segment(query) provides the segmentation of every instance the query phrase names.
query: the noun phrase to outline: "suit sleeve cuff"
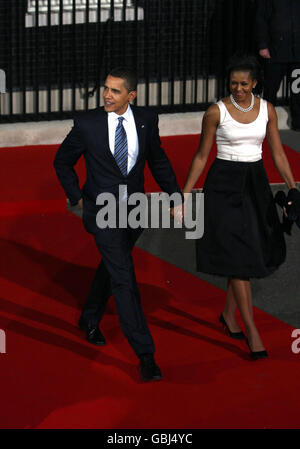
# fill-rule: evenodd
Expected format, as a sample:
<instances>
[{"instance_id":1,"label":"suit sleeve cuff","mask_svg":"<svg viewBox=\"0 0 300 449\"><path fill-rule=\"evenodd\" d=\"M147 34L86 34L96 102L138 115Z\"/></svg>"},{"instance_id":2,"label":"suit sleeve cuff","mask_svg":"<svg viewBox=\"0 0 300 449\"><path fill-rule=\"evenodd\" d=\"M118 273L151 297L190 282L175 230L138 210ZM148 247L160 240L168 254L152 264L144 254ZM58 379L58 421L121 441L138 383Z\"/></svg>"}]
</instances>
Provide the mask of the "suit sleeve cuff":
<instances>
[{"instance_id":1,"label":"suit sleeve cuff","mask_svg":"<svg viewBox=\"0 0 300 449\"><path fill-rule=\"evenodd\" d=\"M71 206L73 206L77 205L79 201L82 197L82 195L80 191L79 194L75 196L74 195L68 196L69 201Z\"/></svg>"}]
</instances>

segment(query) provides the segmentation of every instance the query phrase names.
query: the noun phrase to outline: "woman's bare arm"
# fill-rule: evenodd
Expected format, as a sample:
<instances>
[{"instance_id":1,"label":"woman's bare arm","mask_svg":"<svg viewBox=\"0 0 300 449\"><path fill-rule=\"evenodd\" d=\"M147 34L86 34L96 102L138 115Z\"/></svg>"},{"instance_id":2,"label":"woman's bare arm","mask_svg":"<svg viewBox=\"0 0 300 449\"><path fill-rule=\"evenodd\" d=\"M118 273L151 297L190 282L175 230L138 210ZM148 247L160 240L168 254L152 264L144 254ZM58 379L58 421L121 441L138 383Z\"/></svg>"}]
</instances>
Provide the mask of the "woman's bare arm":
<instances>
[{"instance_id":1,"label":"woman's bare arm","mask_svg":"<svg viewBox=\"0 0 300 449\"><path fill-rule=\"evenodd\" d=\"M278 129L278 124L277 115L274 106L268 102L268 114L269 118L267 126L266 138L269 145L274 163L279 173L289 189L296 187L292 172L287 158L282 145Z\"/></svg>"},{"instance_id":2,"label":"woman's bare arm","mask_svg":"<svg viewBox=\"0 0 300 449\"><path fill-rule=\"evenodd\" d=\"M183 193L190 193L198 179L201 175L205 167L213 142L217 127L219 123L220 118L220 114L219 109L217 105L211 105L207 110L204 115L202 125L202 131L199 146L190 166L188 174L186 178L185 183L183 189Z\"/></svg>"}]
</instances>

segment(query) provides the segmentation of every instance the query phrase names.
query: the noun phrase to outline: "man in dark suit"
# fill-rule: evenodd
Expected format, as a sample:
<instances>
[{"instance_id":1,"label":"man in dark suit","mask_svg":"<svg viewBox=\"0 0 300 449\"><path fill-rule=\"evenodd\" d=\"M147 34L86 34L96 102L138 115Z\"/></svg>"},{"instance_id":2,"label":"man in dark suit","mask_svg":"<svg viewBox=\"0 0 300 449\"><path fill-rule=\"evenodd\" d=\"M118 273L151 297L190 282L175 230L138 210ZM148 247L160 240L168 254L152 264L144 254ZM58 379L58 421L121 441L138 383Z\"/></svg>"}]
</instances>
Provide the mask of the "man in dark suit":
<instances>
[{"instance_id":1,"label":"man in dark suit","mask_svg":"<svg viewBox=\"0 0 300 449\"><path fill-rule=\"evenodd\" d=\"M300 23L300 0L257 0L256 22L255 27L256 39L260 56L265 60L265 77L264 98L269 101L274 105L276 104L277 91L284 76L288 75L290 82L290 98L291 128L300 132Z\"/></svg>"},{"instance_id":2,"label":"man in dark suit","mask_svg":"<svg viewBox=\"0 0 300 449\"><path fill-rule=\"evenodd\" d=\"M124 186L118 205L127 201L130 194L138 192L144 193L144 169L146 160L154 177L163 190L169 194L180 192L173 170L160 142L157 113L145 108L129 106L136 96L137 80L135 74L125 68L118 68L111 71L106 78L103 94L104 107L78 114L74 121L74 126L61 145L55 157L54 167L71 205L79 204L83 209L83 222L87 231L93 235L102 258L94 278L78 324L86 333L87 340L94 345L105 345L105 339L99 328L99 324L104 313L107 301L113 293L122 330L140 361L140 372L143 380L154 380L161 379L161 372L154 359L154 344L142 310L139 291L136 280L131 252L136 241L142 231L141 227L134 229L130 226L113 228L109 227L101 229L97 226L96 217L100 207L96 205L97 195L107 192L118 198L120 186ZM73 167L81 155L84 155L87 173L86 182L81 190Z\"/></svg>"}]
</instances>

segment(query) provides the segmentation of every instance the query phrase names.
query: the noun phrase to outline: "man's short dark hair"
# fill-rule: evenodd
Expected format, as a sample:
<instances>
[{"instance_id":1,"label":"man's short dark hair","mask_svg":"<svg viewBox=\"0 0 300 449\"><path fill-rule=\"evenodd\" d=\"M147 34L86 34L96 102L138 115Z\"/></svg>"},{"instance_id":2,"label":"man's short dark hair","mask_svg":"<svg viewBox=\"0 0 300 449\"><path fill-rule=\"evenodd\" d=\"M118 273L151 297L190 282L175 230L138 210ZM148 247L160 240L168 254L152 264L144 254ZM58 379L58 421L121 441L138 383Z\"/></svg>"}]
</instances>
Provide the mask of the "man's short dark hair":
<instances>
[{"instance_id":1,"label":"man's short dark hair","mask_svg":"<svg viewBox=\"0 0 300 449\"><path fill-rule=\"evenodd\" d=\"M126 89L130 92L131 91L135 91L137 88L137 78L136 74L132 69L125 67L118 67L113 69L107 74L113 77L116 77L124 79Z\"/></svg>"}]
</instances>

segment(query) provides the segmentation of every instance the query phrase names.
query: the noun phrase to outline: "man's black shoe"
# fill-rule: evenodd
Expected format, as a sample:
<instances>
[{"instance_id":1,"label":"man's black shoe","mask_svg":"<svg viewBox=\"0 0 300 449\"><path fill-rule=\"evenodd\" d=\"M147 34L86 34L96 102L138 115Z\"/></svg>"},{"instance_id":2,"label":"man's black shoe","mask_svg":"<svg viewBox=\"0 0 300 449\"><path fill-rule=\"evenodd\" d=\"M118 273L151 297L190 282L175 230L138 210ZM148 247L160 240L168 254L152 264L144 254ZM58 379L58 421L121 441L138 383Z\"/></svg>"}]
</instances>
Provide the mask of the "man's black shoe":
<instances>
[{"instance_id":1,"label":"man's black shoe","mask_svg":"<svg viewBox=\"0 0 300 449\"><path fill-rule=\"evenodd\" d=\"M86 338L89 343L99 346L102 346L106 344L106 343L105 339L98 326L89 326L81 317L78 323L78 324L81 330L85 331L86 333Z\"/></svg>"},{"instance_id":2,"label":"man's black shoe","mask_svg":"<svg viewBox=\"0 0 300 449\"><path fill-rule=\"evenodd\" d=\"M156 363L152 354L144 354L139 357L140 359L140 373L142 380L147 381L159 380L162 379L162 375L160 369Z\"/></svg>"}]
</instances>

